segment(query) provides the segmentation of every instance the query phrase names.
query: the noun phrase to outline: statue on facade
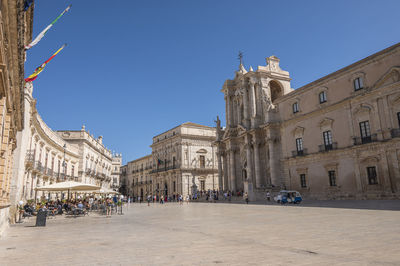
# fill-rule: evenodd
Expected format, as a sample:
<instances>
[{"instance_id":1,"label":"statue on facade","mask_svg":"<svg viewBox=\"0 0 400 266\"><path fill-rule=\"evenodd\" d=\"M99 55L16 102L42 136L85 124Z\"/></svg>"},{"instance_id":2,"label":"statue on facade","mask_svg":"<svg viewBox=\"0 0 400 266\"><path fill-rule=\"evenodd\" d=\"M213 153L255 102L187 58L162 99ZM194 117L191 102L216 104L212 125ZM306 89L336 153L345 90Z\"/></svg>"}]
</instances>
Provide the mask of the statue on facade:
<instances>
[{"instance_id":1,"label":"statue on facade","mask_svg":"<svg viewBox=\"0 0 400 266\"><path fill-rule=\"evenodd\" d=\"M269 87L269 85L267 88L263 88L262 91L262 96L263 108L266 113L275 107L272 102L268 94L267 95L267 91Z\"/></svg>"},{"instance_id":2,"label":"statue on facade","mask_svg":"<svg viewBox=\"0 0 400 266\"><path fill-rule=\"evenodd\" d=\"M221 122L219 118L219 116L217 116L217 120L213 121L216 123L217 136L217 140L220 140L221 139L222 131L221 126Z\"/></svg>"}]
</instances>

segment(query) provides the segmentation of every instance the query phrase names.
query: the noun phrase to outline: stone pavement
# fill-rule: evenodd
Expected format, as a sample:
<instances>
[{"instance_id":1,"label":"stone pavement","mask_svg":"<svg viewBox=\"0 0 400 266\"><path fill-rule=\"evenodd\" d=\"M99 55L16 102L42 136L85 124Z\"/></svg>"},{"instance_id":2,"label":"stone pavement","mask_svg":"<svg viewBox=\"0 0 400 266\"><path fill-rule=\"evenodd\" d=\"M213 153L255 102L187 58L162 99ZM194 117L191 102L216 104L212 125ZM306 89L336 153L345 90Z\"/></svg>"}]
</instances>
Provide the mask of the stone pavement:
<instances>
[{"instance_id":1,"label":"stone pavement","mask_svg":"<svg viewBox=\"0 0 400 266\"><path fill-rule=\"evenodd\" d=\"M181 206L175 203L148 205L135 203L125 208L124 215L114 215L111 219L96 215L74 218L59 217L48 220L47 226L43 228L32 227L35 219L13 226L9 229L6 237L0 240L0 265L197 265L341 265L400 265L400 211L374 210L267 205L192 203Z\"/></svg>"}]
</instances>

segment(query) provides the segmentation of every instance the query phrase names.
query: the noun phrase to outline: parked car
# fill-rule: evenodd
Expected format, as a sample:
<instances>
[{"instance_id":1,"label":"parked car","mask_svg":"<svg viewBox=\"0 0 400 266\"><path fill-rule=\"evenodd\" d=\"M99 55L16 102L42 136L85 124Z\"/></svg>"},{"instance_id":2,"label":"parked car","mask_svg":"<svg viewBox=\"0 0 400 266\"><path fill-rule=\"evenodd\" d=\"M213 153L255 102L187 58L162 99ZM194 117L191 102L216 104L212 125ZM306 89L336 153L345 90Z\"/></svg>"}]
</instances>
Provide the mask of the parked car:
<instances>
[{"instance_id":1,"label":"parked car","mask_svg":"<svg viewBox=\"0 0 400 266\"><path fill-rule=\"evenodd\" d=\"M289 203L297 204L301 203L302 199L302 198L301 194L297 191L281 190L278 194L278 195L274 197L274 201L275 201L278 203L284 204Z\"/></svg>"}]
</instances>

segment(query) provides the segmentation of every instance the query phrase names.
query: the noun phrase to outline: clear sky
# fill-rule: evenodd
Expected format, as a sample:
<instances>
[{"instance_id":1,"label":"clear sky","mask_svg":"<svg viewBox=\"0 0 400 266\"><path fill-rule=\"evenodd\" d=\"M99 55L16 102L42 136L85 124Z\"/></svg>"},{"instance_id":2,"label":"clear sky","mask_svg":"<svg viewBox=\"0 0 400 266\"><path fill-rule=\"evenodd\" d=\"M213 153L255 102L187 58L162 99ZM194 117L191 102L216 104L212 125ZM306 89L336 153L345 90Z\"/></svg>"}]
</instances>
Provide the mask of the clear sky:
<instances>
[{"instance_id":1,"label":"clear sky","mask_svg":"<svg viewBox=\"0 0 400 266\"><path fill-rule=\"evenodd\" d=\"M296 89L319 78L400 41L400 0L366 1L329 1L201 0L116 0L112 1L100 0L35 0L34 37L70 4L74 5L46 35L39 44L27 52L26 77L64 43L69 44L45 69L34 82L34 97L38 99L37 108L45 122L54 130L79 130L83 123L94 136L103 135L104 144L112 150L122 154L125 162L151 153L150 145L154 136L187 121L213 126L215 117L219 115L224 126L225 122L225 105L223 95L220 91L225 80L232 78L238 67L237 55L239 50L243 51L245 67L265 65L265 57L275 55L280 58L282 69L289 71L292 78L292 87Z\"/></svg>"}]
</instances>

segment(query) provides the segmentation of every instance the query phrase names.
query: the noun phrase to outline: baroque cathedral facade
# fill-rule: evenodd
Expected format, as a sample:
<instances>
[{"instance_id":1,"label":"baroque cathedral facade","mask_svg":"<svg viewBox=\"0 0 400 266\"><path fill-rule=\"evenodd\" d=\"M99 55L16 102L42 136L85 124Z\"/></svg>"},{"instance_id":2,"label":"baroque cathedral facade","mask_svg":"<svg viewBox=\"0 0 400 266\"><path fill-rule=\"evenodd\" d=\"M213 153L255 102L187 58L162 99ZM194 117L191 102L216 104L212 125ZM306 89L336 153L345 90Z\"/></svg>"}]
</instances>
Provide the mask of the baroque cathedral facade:
<instances>
[{"instance_id":1,"label":"baroque cathedral facade","mask_svg":"<svg viewBox=\"0 0 400 266\"><path fill-rule=\"evenodd\" d=\"M281 70L279 58L273 56L266 58L267 65L247 70L241 63L233 80L227 80L223 86L226 108L226 127L221 129L217 122L217 139L215 143L218 148L219 174L220 190L241 191L248 192L250 200L263 197L266 191L278 191L282 189L298 190L308 198L328 199L351 198L399 198L400 181L400 43L399 43L295 90L291 88L289 72Z\"/></svg>"}]
</instances>

